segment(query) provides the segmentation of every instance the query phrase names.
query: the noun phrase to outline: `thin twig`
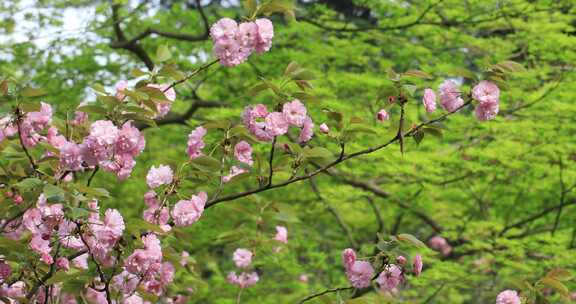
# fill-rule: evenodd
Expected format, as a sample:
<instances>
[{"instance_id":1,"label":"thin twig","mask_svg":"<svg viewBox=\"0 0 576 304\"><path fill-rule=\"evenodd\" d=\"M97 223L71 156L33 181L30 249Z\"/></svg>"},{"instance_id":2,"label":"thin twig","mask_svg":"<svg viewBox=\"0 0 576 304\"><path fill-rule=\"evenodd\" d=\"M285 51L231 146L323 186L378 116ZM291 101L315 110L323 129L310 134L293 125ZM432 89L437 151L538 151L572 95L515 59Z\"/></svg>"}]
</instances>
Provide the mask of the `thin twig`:
<instances>
[{"instance_id":1,"label":"thin twig","mask_svg":"<svg viewBox=\"0 0 576 304\"><path fill-rule=\"evenodd\" d=\"M317 297L321 296L325 294L331 293L348 290L354 289L355 288L351 286L349 287L344 287L328 289L314 294L308 296L299 301L300 304L304 303Z\"/></svg>"}]
</instances>

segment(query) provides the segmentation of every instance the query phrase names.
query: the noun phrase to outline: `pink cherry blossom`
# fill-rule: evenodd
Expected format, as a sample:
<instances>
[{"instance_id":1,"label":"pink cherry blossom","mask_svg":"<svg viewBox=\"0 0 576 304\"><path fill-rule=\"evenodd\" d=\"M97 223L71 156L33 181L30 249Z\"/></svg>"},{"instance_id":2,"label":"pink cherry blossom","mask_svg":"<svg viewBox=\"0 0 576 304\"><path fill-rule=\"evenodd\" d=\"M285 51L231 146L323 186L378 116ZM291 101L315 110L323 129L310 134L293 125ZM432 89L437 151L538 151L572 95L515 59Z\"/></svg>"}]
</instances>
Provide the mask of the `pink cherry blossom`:
<instances>
[{"instance_id":1,"label":"pink cherry blossom","mask_svg":"<svg viewBox=\"0 0 576 304\"><path fill-rule=\"evenodd\" d=\"M414 257L413 268L414 273L416 276L420 276L421 272L422 272L423 264L422 258L420 254L418 254Z\"/></svg>"},{"instance_id":2,"label":"pink cherry blossom","mask_svg":"<svg viewBox=\"0 0 576 304\"><path fill-rule=\"evenodd\" d=\"M239 248L234 251L233 256L233 260L236 266L241 268L245 268L251 265L253 253L249 250L244 248Z\"/></svg>"},{"instance_id":3,"label":"pink cherry blossom","mask_svg":"<svg viewBox=\"0 0 576 304\"><path fill-rule=\"evenodd\" d=\"M397 289L402 282L403 278L402 270L398 266L391 264L386 266L382 272L379 275L376 281L380 287L380 291L393 294L397 292Z\"/></svg>"},{"instance_id":4,"label":"pink cherry blossom","mask_svg":"<svg viewBox=\"0 0 576 304\"><path fill-rule=\"evenodd\" d=\"M384 109L381 109L377 114L377 120L381 122L382 122L386 121L390 119L388 112Z\"/></svg>"},{"instance_id":5,"label":"pink cherry blossom","mask_svg":"<svg viewBox=\"0 0 576 304\"><path fill-rule=\"evenodd\" d=\"M121 154L127 154L133 157L137 156L138 154L142 152L145 146L145 138L137 128L133 127L130 121L124 124L120 130L118 136L117 140L115 144L115 152Z\"/></svg>"},{"instance_id":6,"label":"pink cherry blossom","mask_svg":"<svg viewBox=\"0 0 576 304\"><path fill-rule=\"evenodd\" d=\"M309 281L309 276L306 274L300 274L298 278L299 281L303 283L308 283Z\"/></svg>"},{"instance_id":7,"label":"pink cherry blossom","mask_svg":"<svg viewBox=\"0 0 576 304\"><path fill-rule=\"evenodd\" d=\"M482 80L477 85L473 87L472 92L472 97L481 103L487 102L494 103L499 103L500 91L497 85L490 81Z\"/></svg>"},{"instance_id":8,"label":"pink cherry blossom","mask_svg":"<svg viewBox=\"0 0 576 304\"><path fill-rule=\"evenodd\" d=\"M475 109L475 115L477 119L481 121L485 121L494 119L497 115L499 111L499 103L494 101L485 101L487 102L482 102L477 105Z\"/></svg>"},{"instance_id":9,"label":"pink cherry blossom","mask_svg":"<svg viewBox=\"0 0 576 304\"><path fill-rule=\"evenodd\" d=\"M363 261L355 261L346 271L346 275L351 285L355 288L365 288L370 286L371 280L374 275L374 270L372 266L369 262Z\"/></svg>"},{"instance_id":10,"label":"pink cherry blossom","mask_svg":"<svg viewBox=\"0 0 576 304\"><path fill-rule=\"evenodd\" d=\"M329 127L324 123L322 123L319 127L320 131L325 134L328 134L330 131Z\"/></svg>"},{"instance_id":11,"label":"pink cherry blossom","mask_svg":"<svg viewBox=\"0 0 576 304\"><path fill-rule=\"evenodd\" d=\"M401 265L405 265L407 261L407 259L403 256L397 256L396 259L397 263Z\"/></svg>"},{"instance_id":12,"label":"pink cherry blossom","mask_svg":"<svg viewBox=\"0 0 576 304\"><path fill-rule=\"evenodd\" d=\"M119 130L111 121L105 120L99 120L91 124L90 130L90 137L94 138L98 144L103 145L111 145L115 143L117 139L119 134Z\"/></svg>"},{"instance_id":13,"label":"pink cherry blossom","mask_svg":"<svg viewBox=\"0 0 576 304\"><path fill-rule=\"evenodd\" d=\"M521 304L521 300L516 290L505 290L501 292L497 296L496 300L496 304Z\"/></svg>"},{"instance_id":14,"label":"pink cherry blossom","mask_svg":"<svg viewBox=\"0 0 576 304\"><path fill-rule=\"evenodd\" d=\"M460 108L464 103L463 99L460 97L461 93L457 86L455 82L451 80L446 80L439 86L440 104L445 110L449 112L453 112Z\"/></svg>"},{"instance_id":15,"label":"pink cherry blossom","mask_svg":"<svg viewBox=\"0 0 576 304\"><path fill-rule=\"evenodd\" d=\"M307 110L305 106L297 98L291 102L285 103L283 106L283 112L285 120L291 125L299 127L302 127L307 116Z\"/></svg>"},{"instance_id":16,"label":"pink cherry blossom","mask_svg":"<svg viewBox=\"0 0 576 304\"><path fill-rule=\"evenodd\" d=\"M64 170L68 170L75 171L82 169L82 164L83 160L82 153L80 146L75 143L71 142L65 142L60 148L60 155L59 157L60 165Z\"/></svg>"},{"instance_id":17,"label":"pink cherry blossom","mask_svg":"<svg viewBox=\"0 0 576 304\"><path fill-rule=\"evenodd\" d=\"M256 52L260 54L266 52L270 49L272 44L272 40L274 36L274 32L273 23L269 19L265 18L261 18L254 20L258 28L257 42L255 48Z\"/></svg>"},{"instance_id":18,"label":"pink cherry blossom","mask_svg":"<svg viewBox=\"0 0 576 304\"><path fill-rule=\"evenodd\" d=\"M235 145L234 150L234 154L237 160L241 162L250 166L254 165L253 164L252 153L253 151L251 145L247 142L243 140L242 140Z\"/></svg>"},{"instance_id":19,"label":"pink cherry blossom","mask_svg":"<svg viewBox=\"0 0 576 304\"><path fill-rule=\"evenodd\" d=\"M298 138L298 142L300 143L304 143L310 141L313 135L313 131L314 125L310 117L308 116L307 116L304 121L301 131Z\"/></svg>"},{"instance_id":20,"label":"pink cherry blossom","mask_svg":"<svg viewBox=\"0 0 576 304\"><path fill-rule=\"evenodd\" d=\"M207 200L207 196L206 192L201 192L197 195L193 195L190 200L182 200L176 203L171 213L174 220L175 226L187 226L192 224L196 222L201 216L204 210L204 207Z\"/></svg>"},{"instance_id":21,"label":"pink cherry blossom","mask_svg":"<svg viewBox=\"0 0 576 304\"><path fill-rule=\"evenodd\" d=\"M187 152L191 160L192 159L196 158L202 155L202 150L205 146L203 139L207 132L207 131L204 127L200 126L195 129L188 135Z\"/></svg>"},{"instance_id":22,"label":"pink cherry blossom","mask_svg":"<svg viewBox=\"0 0 576 304\"><path fill-rule=\"evenodd\" d=\"M4 296L10 298L21 298L25 297L26 293L26 284L22 281L17 281L9 286L5 285L1 285L0 288L0 296Z\"/></svg>"},{"instance_id":23,"label":"pink cherry blossom","mask_svg":"<svg viewBox=\"0 0 576 304\"><path fill-rule=\"evenodd\" d=\"M424 91L423 97L422 101L425 108L426 112L431 113L435 111L436 109L436 96L435 92L431 89L427 87Z\"/></svg>"},{"instance_id":24,"label":"pink cherry blossom","mask_svg":"<svg viewBox=\"0 0 576 304\"><path fill-rule=\"evenodd\" d=\"M159 165L158 167L152 166L148 172L146 179L148 186L152 189L156 188L160 186L172 183L173 179L173 171L169 166L165 165Z\"/></svg>"},{"instance_id":25,"label":"pink cherry blossom","mask_svg":"<svg viewBox=\"0 0 576 304\"><path fill-rule=\"evenodd\" d=\"M245 49L250 52L255 48L258 36L258 26L253 22L243 22L239 24L238 29L236 35L236 39L241 48Z\"/></svg>"},{"instance_id":26,"label":"pink cherry blossom","mask_svg":"<svg viewBox=\"0 0 576 304\"><path fill-rule=\"evenodd\" d=\"M241 288L246 288L250 287L254 285L258 282L259 278L258 274L255 272L250 273L246 273L244 272L239 275L238 275L234 272L230 272L227 277L227 281L232 284L239 286Z\"/></svg>"},{"instance_id":27,"label":"pink cherry blossom","mask_svg":"<svg viewBox=\"0 0 576 304\"><path fill-rule=\"evenodd\" d=\"M77 126L82 125L88 121L88 114L84 112L80 111L75 111L75 115L73 121L72 119L71 124Z\"/></svg>"},{"instance_id":28,"label":"pink cherry blossom","mask_svg":"<svg viewBox=\"0 0 576 304\"><path fill-rule=\"evenodd\" d=\"M284 116L283 113L277 112L272 112L267 115L265 119L265 127L267 132L272 136L279 136L285 134L288 130L289 125Z\"/></svg>"},{"instance_id":29,"label":"pink cherry blossom","mask_svg":"<svg viewBox=\"0 0 576 304\"><path fill-rule=\"evenodd\" d=\"M70 268L69 261L68 259L64 257L61 257L56 260L56 266L60 269L66 272L69 271Z\"/></svg>"},{"instance_id":30,"label":"pink cherry blossom","mask_svg":"<svg viewBox=\"0 0 576 304\"><path fill-rule=\"evenodd\" d=\"M123 299L122 304L144 304L144 299L137 294L135 293L131 295L130 296Z\"/></svg>"},{"instance_id":31,"label":"pink cherry blossom","mask_svg":"<svg viewBox=\"0 0 576 304\"><path fill-rule=\"evenodd\" d=\"M287 244L288 242L287 236L288 232L286 227L282 226L276 226L276 236L275 234L274 240Z\"/></svg>"},{"instance_id":32,"label":"pink cherry blossom","mask_svg":"<svg viewBox=\"0 0 576 304\"><path fill-rule=\"evenodd\" d=\"M0 261L0 283L7 279L10 275L12 271L12 270L9 264L5 263L4 261Z\"/></svg>"},{"instance_id":33,"label":"pink cherry blossom","mask_svg":"<svg viewBox=\"0 0 576 304\"><path fill-rule=\"evenodd\" d=\"M222 40L220 39L232 40L236 38L236 33L238 30L238 26L235 20L228 18L223 18L214 24L213 24L210 30L210 35L213 40Z\"/></svg>"},{"instance_id":34,"label":"pink cherry blossom","mask_svg":"<svg viewBox=\"0 0 576 304\"><path fill-rule=\"evenodd\" d=\"M266 130L266 124L264 120L268 113L266 106L261 104L258 104L254 106L247 106L242 114L242 119L244 124L253 135L258 139L264 141L268 141L272 140L273 136Z\"/></svg>"},{"instance_id":35,"label":"pink cherry blossom","mask_svg":"<svg viewBox=\"0 0 576 304\"><path fill-rule=\"evenodd\" d=\"M235 39L220 39L215 42L213 50L214 54L219 60L220 64L227 67L232 67L238 65L242 63L247 59L247 55L245 51L241 47Z\"/></svg>"},{"instance_id":36,"label":"pink cherry blossom","mask_svg":"<svg viewBox=\"0 0 576 304\"><path fill-rule=\"evenodd\" d=\"M442 255L446 256L450 254L452 250L452 248L445 238L441 236L438 235L431 238L428 243L429 243L430 248L441 253Z\"/></svg>"}]
</instances>

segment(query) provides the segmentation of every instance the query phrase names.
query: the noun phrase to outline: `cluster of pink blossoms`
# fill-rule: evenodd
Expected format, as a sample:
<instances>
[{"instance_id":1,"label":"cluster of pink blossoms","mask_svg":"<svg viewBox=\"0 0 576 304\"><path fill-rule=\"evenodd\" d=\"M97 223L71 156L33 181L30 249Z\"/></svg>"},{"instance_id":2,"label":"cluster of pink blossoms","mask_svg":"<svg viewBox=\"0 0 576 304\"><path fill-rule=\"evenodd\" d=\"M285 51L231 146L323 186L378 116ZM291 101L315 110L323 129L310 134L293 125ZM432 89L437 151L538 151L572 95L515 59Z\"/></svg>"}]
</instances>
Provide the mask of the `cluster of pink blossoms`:
<instances>
[{"instance_id":1,"label":"cluster of pink blossoms","mask_svg":"<svg viewBox=\"0 0 576 304\"><path fill-rule=\"evenodd\" d=\"M352 249L348 248L342 252L342 258L348 280L354 288L365 288L370 286L375 273L373 266L369 262L357 260L356 252ZM404 272L401 267L394 264L388 264L378 276L375 280L378 284L380 291L387 294L392 295L396 294L401 283L405 281ZM422 270L423 265L422 258L419 254L414 257L414 262L412 266L415 275L419 276ZM400 255L397 260L400 265L404 265L407 259Z\"/></svg>"},{"instance_id":2,"label":"cluster of pink blossoms","mask_svg":"<svg viewBox=\"0 0 576 304\"><path fill-rule=\"evenodd\" d=\"M160 241L155 234L150 233L141 237L145 248L137 249L124 261L124 268L122 272L113 278L113 287L117 290L126 295L133 295L139 286L148 293L159 296L164 293L166 288L174 279L175 267L169 262L163 261L163 255Z\"/></svg>"},{"instance_id":3,"label":"cluster of pink blossoms","mask_svg":"<svg viewBox=\"0 0 576 304\"><path fill-rule=\"evenodd\" d=\"M475 114L478 120L484 121L494 119L499 111L499 100L500 92L498 87L493 83L489 81L483 80L473 87L472 92L472 98L480 102L479 103L475 110ZM445 80L439 87L440 104L447 112L454 112L464 105L464 100L462 99L460 90L454 81L450 80ZM422 102L427 112L430 113L436 110L436 93L431 89L427 88L424 91Z\"/></svg>"},{"instance_id":4,"label":"cluster of pink blossoms","mask_svg":"<svg viewBox=\"0 0 576 304\"><path fill-rule=\"evenodd\" d=\"M12 121L10 116L0 119L0 142L4 140L5 138L14 136L18 133L25 147L29 148L34 146L41 142L48 142L48 137L43 135L42 134L49 125L51 123L53 111L50 105L42 102L39 111L26 113L22 118L20 122Z\"/></svg>"},{"instance_id":5,"label":"cluster of pink blossoms","mask_svg":"<svg viewBox=\"0 0 576 304\"><path fill-rule=\"evenodd\" d=\"M204 127L200 126L191 132L188 136L187 149L187 153L190 159L193 159L203 155L202 150L205 146L203 139L207 132L207 131Z\"/></svg>"},{"instance_id":6,"label":"cluster of pink blossoms","mask_svg":"<svg viewBox=\"0 0 576 304\"><path fill-rule=\"evenodd\" d=\"M204 192L200 192L196 195L194 195L188 200L181 200L176 203L170 211L167 205L167 197L160 201L157 199L157 193L153 190L161 186L172 184L174 179L172 169L166 165L161 165L157 167L152 166L149 171L146 178L147 183L150 189L144 196L144 200L148 208L143 212L143 218L148 222L159 225L161 229L167 232L171 230L169 223L171 215L175 226L188 226L198 221L202 214L207 200L207 194Z\"/></svg>"},{"instance_id":7,"label":"cluster of pink blossoms","mask_svg":"<svg viewBox=\"0 0 576 304\"><path fill-rule=\"evenodd\" d=\"M300 128L300 132L298 138L298 143L303 143L307 142L312 138L314 125L311 118L307 114L307 108L298 100L296 99L291 102L285 103L281 112L268 112L266 106L261 104L246 107L242 115L243 123L257 139L264 141L271 141L274 137L286 134L291 126Z\"/></svg>"},{"instance_id":8,"label":"cluster of pink blossoms","mask_svg":"<svg viewBox=\"0 0 576 304\"><path fill-rule=\"evenodd\" d=\"M213 52L223 66L231 67L242 63L255 51L260 54L268 51L271 47L274 34L273 24L269 19L263 18L248 22L243 22L239 24L234 20L229 18L222 18L210 28L210 35L214 44Z\"/></svg>"},{"instance_id":9,"label":"cluster of pink blossoms","mask_svg":"<svg viewBox=\"0 0 576 304\"><path fill-rule=\"evenodd\" d=\"M250 287L254 285L258 282L259 278L258 274L255 272L247 273L249 272L243 272L239 275L236 274L236 272L230 272L227 277L228 282L235 285L239 286L241 288L246 288ZM240 268L247 268L251 265L252 261L253 254L250 250L243 248L239 248L234 251L233 256L233 260L236 266Z\"/></svg>"}]
</instances>

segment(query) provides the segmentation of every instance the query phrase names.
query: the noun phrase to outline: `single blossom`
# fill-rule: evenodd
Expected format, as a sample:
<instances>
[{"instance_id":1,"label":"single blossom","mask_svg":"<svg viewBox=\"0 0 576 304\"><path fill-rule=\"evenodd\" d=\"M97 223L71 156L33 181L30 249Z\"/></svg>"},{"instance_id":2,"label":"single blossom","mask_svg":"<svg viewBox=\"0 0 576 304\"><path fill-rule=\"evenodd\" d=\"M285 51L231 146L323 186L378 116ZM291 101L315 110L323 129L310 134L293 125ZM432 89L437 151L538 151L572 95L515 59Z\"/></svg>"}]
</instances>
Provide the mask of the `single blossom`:
<instances>
[{"instance_id":1,"label":"single blossom","mask_svg":"<svg viewBox=\"0 0 576 304\"><path fill-rule=\"evenodd\" d=\"M242 114L242 119L244 124L249 131L258 139L264 141L270 141L274 136L269 133L266 128L266 124L264 120L268 114L268 111L265 105L261 104L258 104L254 106L247 106L244 110Z\"/></svg>"},{"instance_id":2,"label":"single blossom","mask_svg":"<svg viewBox=\"0 0 576 304\"><path fill-rule=\"evenodd\" d=\"M7 279L10 275L12 271L12 270L9 264L5 263L4 261L0 261L0 283Z\"/></svg>"},{"instance_id":3,"label":"single blossom","mask_svg":"<svg viewBox=\"0 0 576 304\"><path fill-rule=\"evenodd\" d=\"M249 250L244 248L239 248L234 251L233 256L233 260L236 266L241 268L245 268L251 265L253 253Z\"/></svg>"},{"instance_id":4,"label":"single blossom","mask_svg":"<svg viewBox=\"0 0 576 304\"><path fill-rule=\"evenodd\" d=\"M306 274L300 274L298 278L299 281L303 283L308 283L309 281L309 276Z\"/></svg>"},{"instance_id":5,"label":"single blossom","mask_svg":"<svg viewBox=\"0 0 576 304\"><path fill-rule=\"evenodd\" d=\"M477 105L475 109L475 115L477 119L481 121L485 121L494 119L497 115L499 111L499 104L498 102L490 101L485 101L487 102L482 102Z\"/></svg>"},{"instance_id":6,"label":"single blossom","mask_svg":"<svg viewBox=\"0 0 576 304\"><path fill-rule=\"evenodd\" d=\"M197 158L202 155L202 149L206 146L203 139L207 132L206 128L199 126L191 132L188 136L187 149L187 153L191 159Z\"/></svg>"},{"instance_id":7,"label":"single blossom","mask_svg":"<svg viewBox=\"0 0 576 304\"><path fill-rule=\"evenodd\" d=\"M56 266L60 269L66 272L69 271L70 268L69 261L68 259L64 257L61 257L56 260Z\"/></svg>"},{"instance_id":8,"label":"single blossom","mask_svg":"<svg viewBox=\"0 0 576 304\"><path fill-rule=\"evenodd\" d=\"M269 19L265 18L261 18L254 20L258 28L257 39L255 49L257 53L262 53L266 52L270 49L272 44L272 40L274 36L274 32L273 23Z\"/></svg>"},{"instance_id":9,"label":"single blossom","mask_svg":"<svg viewBox=\"0 0 576 304\"><path fill-rule=\"evenodd\" d=\"M225 176L222 176L222 181L225 183L231 182L229 181L236 176L241 174L247 172L246 170L238 166L232 166L230 169L229 174Z\"/></svg>"},{"instance_id":10,"label":"single blossom","mask_svg":"<svg viewBox=\"0 0 576 304\"><path fill-rule=\"evenodd\" d=\"M422 258L420 254L418 254L414 257L413 268L414 273L416 276L420 276L421 272L422 272L423 264Z\"/></svg>"},{"instance_id":11,"label":"single blossom","mask_svg":"<svg viewBox=\"0 0 576 304\"><path fill-rule=\"evenodd\" d=\"M376 280L382 292L393 294L397 292L397 289L402 282L403 278L402 270L398 266L391 264L386 266L382 272L381 272Z\"/></svg>"},{"instance_id":12,"label":"single blossom","mask_svg":"<svg viewBox=\"0 0 576 304\"><path fill-rule=\"evenodd\" d=\"M274 238L274 240L287 244L288 242L287 236L288 232L287 233L287 228L283 226L276 226L276 230L277 232Z\"/></svg>"},{"instance_id":13,"label":"single blossom","mask_svg":"<svg viewBox=\"0 0 576 304\"><path fill-rule=\"evenodd\" d=\"M441 236L438 235L433 237L428 241L429 246L434 250L439 252L443 255L446 256L450 254L452 250L452 246L448 243L446 239Z\"/></svg>"},{"instance_id":14,"label":"single blossom","mask_svg":"<svg viewBox=\"0 0 576 304\"><path fill-rule=\"evenodd\" d=\"M401 265L405 265L407 261L407 259L403 256L397 256L396 259L397 263Z\"/></svg>"},{"instance_id":15,"label":"single blossom","mask_svg":"<svg viewBox=\"0 0 576 304\"><path fill-rule=\"evenodd\" d=\"M461 93L457 86L455 82L451 80L446 80L439 86L440 104L445 110L449 112L453 112L460 108L464 103L463 99L460 97Z\"/></svg>"},{"instance_id":16,"label":"single blossom","mask_svg":"<svg viewBox=\"0 0 576 304\"><path fill-rule=\"evenodd\" d=\"M267 132L272 136L279 136L285 134L288 130L289 125L285 118L283 114L279 112L272 112L267 115L265 119L265 127Z\"/></svg>"},{"instance_id":17,"label":"single blossom","mask_svg":"<svg viewBox=\"0 0 576 304\"><path fill-rule=\"evenodd\" d=\"M307 110L303 103L296 99L291 102L285 103L283 106L283 110L282 112L286 121L291 125L299 127L302 127L307 116Z\"/></svg>"},{"instance_id":18,"label":"single blossom","mask_svg":"<svg viewBox=\"0 0 576 304\"><path fill-rule=\"evenodd\" d=\"M431 89L427 87L424 91L423 97L422 101L425 108L426 112L431 113L435 111L436 109L436 96L435 92Z\"/></svg>"},{"instance_id":19,"label":"single blossom","mask_svg":"<svg viewBox=\"0 0 576 304\"><path fill-rule=\"evenodd\" d=\"M521 300L516 290L505 290L501 292L497 296L496 300L496 304L521 304Z\"/></svg>"},{"instance_id":20,"label":"single blossom","mask_svg":"<svg viewBox=\"0 0 576 304\"><path fill-rule=\"evenodd\" d=\"M123 101L125 97L126 96L124 92L127 88L128 87L128 83L124 80L121 80L117 82L115 86L116 92L116 97L119 101Z\"/></svg>"},{"instance_id":21,"label":"single blossom","mask_svg":"<svg viewBox=\"0 0 576 304\"><path fill-rule=\"evenodd\" d=\"M152 189L156 188L160 186L172 183L173 179L173 171L169 166L165 165L161 165L157 167L152 166L148 172L146 179L148 186Z\"/></svg>"},{"instance_id":22,"label":"single blossom","mask_svg":"<svg viewBox=\"0 0 576 304\"><path fill-rule=\"evenodd\" d=\"M390 119L388 112L384 109L381 109L377 114L377 120L381 122L382 122L386 121Z\"/></svg>"},{"instance_id":23,"label":"single blossom","mask_svg":"<svg viewBox=\"0 0 576 304\"><path fill-rule=\"evenodd\" d=\"M304 121L301 131L298 138L298 142L300 143L304 143L310 141L313 135L313 131L314 125L310 117L308 116L307 116Z\"/></svg>"},{"instance_id":24,"label":"single blossom","mask_svg":"<svg viewBox=\"0 0 576 304\"><path fill-rule=\"evenodd\" d=\"M342 253L342 256L343 264L347 270L348 269L353 265L357 258L354 250L350 248L346 248Z\"/></svg>"},{"instance_id":25,"label":"single blossom","mask_svg":"<svg viewBox=\"0 0 576 304\"><path fill-rule=\"evenodd\" d=\"M100 145L111 145L115 143L118 137L119 133L118 128L114 125L112 121L106 120L100 120L93 122L90 128L90 137L94 139Z\"/></svg>"},{"instance_id":26,"label":"single blossom","mask_svg":"<svg viewBox=\"0 0 576 304\"><path fill-rule=\"evenodd\" d=\"M206 192L201 192L197 195L193 195L190 200L182 200L177 203L174 207L171 214L174 220L175 225L180 226L185 226L190 225L196 222L201 216L204 210L204 207L207 200L207 196Z\"/></svg>"},{"instance_id":27,"label":"single blossom","mask_svg":"<svg viewBox=\"0 0 576 304\"><path fill-rule=\"evenodd\" d=\"M234 154L237 160L241 162L250 166L254 165L253 164L252 153L253 152L252 147L249 143L243 140L242 140L235 145L234 150Z\"/></svg>"},{"instance_id":28,"label":"single blossom","mask_svg":"<svg viewBox=\"0 0 576 304\"><path fill-rule=\"evenodd\" d=\"M486 102L490 102L499 103L500 91L497 85L490 81L482 80L477 85L473 87L472 92L472 97L481 103Z\"/></svg>"}]
</instances>

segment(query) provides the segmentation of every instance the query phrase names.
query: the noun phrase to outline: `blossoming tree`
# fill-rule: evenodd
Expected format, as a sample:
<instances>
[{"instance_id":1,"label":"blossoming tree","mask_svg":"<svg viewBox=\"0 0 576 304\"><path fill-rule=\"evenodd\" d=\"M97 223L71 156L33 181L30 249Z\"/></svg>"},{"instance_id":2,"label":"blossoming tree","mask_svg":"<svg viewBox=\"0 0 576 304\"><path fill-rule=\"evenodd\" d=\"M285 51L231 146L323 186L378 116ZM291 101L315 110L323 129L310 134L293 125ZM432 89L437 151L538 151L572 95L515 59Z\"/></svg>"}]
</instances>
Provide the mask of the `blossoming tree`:
<instances>
[{"instance_id":1,"label":"blossoming tree","mask_svg":"<svg viewBox=\"0 0 576 304\"><path fill-rule=\"evenodd\" d=\"M387 150L403 159L433 137L449 137L459 129L446 130L449 118L470 121L474 127L492 123L502 115L501 100L508 99L506 89L516 73L526 73L524 66L511 60L492 61L473 73L463 67L442 77L414 68L386 68L368 115L316 104L321 88L315 88L315 74L305 65L286 58L279 73L262 74L254 62L288 46L279 32L280 14L291 20L296 15L292 0L244 1L243 16L232 18L207 15L200 0L193 7L206 33L196 36L149 28L130 39L122 28L126 12L119 1L109 6L115 40L109 46L126 50L141 60L148 70L135 68L113 87L93 84L90 89L96 99L67 110L59 107L58 101L36 84L10 74L0 78L0 94L7 110L0 118L0 187L2 210L0 217L0 297L4 302L71 303L185 303L206 300L196 297L199 289L211 289L189 281L197 271L213 272L214 266L204 268L198 265L224 263L225 271L217 271L218 282L235 289L234 295L212 295L237 302L252 300L245 292L272 279L274 261L295 250L290 223L296 221L288 210L289 196L280 204L264 200L261 195L310 184L311 191L334 217L348 244L335 249L340 253L331 257L333 267L347 283L343 286L327 286L298 297L300 302L315 301L335 294L341 298L389 301L401 301L405 294L418 289L420 277L426 275L428 257L433 255L449 261L465 254L455 248L468 246L474 252L474 238L446 232L438 218L384 192L374 180L365 181L341 172L341 168L360 159L368 163L372 156ZM427 234L401 230L402 214L389 232L384 227L385 221L371 196L365 197L376 214L379 230L355 237L315 180L324 175L391 201L429 227ZM216 107L220 104L199 100L196 87L216 69L229 71L251 64L260 79L233 93L256 100L223 118L189 121L200 107ZM569 295L564 282L571 274L563 268L545 269L542 275L521 285L494 287L492 302L510 304L541 301L548 295ZM188 68L173 63L174 50L169 44L158 46L153 60L141 44L150 35L189 41L209 40L210 51ZM179 155L178 161L146 155L150 142L146 133L172 123L189 125L190 130L175 133L173 139L182 143L174 152L166 141L161 153ZM221 229L236 213L221 213L221 205L244 205L248 199L257 207L233 229ZM117 207L125 198L115 188L131 181L146 185L146 191L137 194L137 205ZM208 239L219 247L214 256L196 253L190 245L200 233L218 234ZM182 90L198 98L184 114L173 114ZM317 274L303 273L293 280L305 284ZM337 29L306 17L311 24L329 31ZM502 234L526 223L505 225L498 233ZM439 2L426 6L415 25ZM215 218L211 225L196 229L208 217ZM431 301L445 286L441 285L426 301ZM255 233L246 233L244 225L253 225ZM567 204L564 186L562 205ZM223 246L231 238L234 245Z\"/></svg>"}]
</instances>

